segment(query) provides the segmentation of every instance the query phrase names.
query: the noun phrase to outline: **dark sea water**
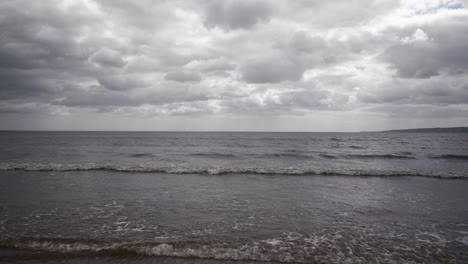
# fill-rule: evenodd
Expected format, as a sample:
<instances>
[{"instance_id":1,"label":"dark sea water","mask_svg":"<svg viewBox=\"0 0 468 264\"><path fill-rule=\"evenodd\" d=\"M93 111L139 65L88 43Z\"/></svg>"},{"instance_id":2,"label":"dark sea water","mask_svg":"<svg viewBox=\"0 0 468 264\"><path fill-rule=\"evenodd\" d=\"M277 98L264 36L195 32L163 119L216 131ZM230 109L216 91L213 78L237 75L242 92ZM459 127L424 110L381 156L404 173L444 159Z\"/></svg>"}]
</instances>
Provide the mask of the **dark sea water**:
<instances>
[{"instance_id":1,"label":"dark sea water","mask_svg":"<svg viewBox=\"0 0 468 264\"><path fill-rule=\"evenodd\" d=\"M0 247L92 256L96 254L203 258L209 260L228 260L314 263L468 263L468 134L460 133L232 133L158 132L0 132Z\"/></svg>"}]
</instances>

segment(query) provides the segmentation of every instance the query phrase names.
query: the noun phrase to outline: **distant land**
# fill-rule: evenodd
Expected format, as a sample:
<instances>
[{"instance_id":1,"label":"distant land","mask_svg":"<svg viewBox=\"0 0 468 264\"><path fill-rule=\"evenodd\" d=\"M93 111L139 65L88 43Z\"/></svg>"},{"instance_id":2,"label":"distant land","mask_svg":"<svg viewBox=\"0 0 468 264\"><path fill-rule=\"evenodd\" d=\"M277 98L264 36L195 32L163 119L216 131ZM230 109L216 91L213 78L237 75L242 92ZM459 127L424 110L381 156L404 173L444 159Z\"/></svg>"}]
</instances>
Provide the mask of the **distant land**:
<instances>
[{"instance_id":1,"label":"distant land","mask_svg":"<svg viewBox=\"0 0 468 264\"><path fill-rule=\"evenodd\" d=\"M438 127L436 128L426 128L406 129L399 129L391 130L379 131L382 132L417 132L419 133L424 132L429 133L433 132L442 133L468 133L468 127L452 127L442 128Z\"/></svg>"}]
</instances>

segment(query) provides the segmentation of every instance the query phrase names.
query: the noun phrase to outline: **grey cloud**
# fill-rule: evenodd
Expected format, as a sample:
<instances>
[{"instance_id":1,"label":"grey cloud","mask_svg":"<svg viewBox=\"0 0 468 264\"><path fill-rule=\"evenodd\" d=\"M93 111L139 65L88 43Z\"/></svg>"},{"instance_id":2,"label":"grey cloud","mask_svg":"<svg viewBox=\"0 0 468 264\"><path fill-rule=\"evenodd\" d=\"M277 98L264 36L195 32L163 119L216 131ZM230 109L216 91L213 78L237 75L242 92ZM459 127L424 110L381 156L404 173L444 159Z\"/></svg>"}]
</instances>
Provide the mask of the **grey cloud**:
<instances>
[{"instance_id":1,"label":"grey cloud","mask_svg":"<svg viewBox=\"0 0 468 264\"><path fill-rule=\"evenodd\" d=\"M392 46L381 55L381 59L389 63L396 69L399 76L405 78L426 78L438 75L446 71L455 74L459 74L468 72L468 53L465 51L468 50L468 18L456 18L458 19L449 20L444 23L432 24L429 26L420 26L421 30L428 36L428 40L415 40L408 43L399 43ZM395 34L403 34L408 32L408 29L400 33ZM413 27L412 29L414 33L418 28Z\"/></svg>"},{"instance_id":2,"label":"grey cloud","mask_svg":"<svg viewBox=\"0 0 468 264\"><path fill-rule=\"evenodd\" d=\"M405 78L428 78L439 74L440 65L437 59L433 56L434 48L432 43L415 43L411 44L407 44L397 45L392 47L386 51L382 58L396 68L399 76Z\"/></svg>"},{"instance_id":3,"label":"grey cloud","mask_svg":"<svg viewBox=\"0 0 468 264\"><path fill-rule=\"evenodd\" d=\"M99 85L93 85L85 87L73 87L73 89L69 89L62 93L62 97L54 100L51 103L55 105L62 105L76 107L84 107L99 108L100 110L113 111L120 107L138 107L147 104L155 106L182 103L186 104L199 101L206 101L214 98L205 91L192 86L179 83L171 83L164 84L165 89L152 89L149 87L147 91L132 93L127 90L110 90Z\"/></svg>"},{"instance_id":4,"label":"grey cloud","mask_svg":"<svg viewBox=\"0 0 468 264\"><path fill-rule=\"evenodd\" d=\"M435 119L442 119L465 118L468 116L468 110L462 108L450 107L449 108L445 107L430 105L410 105L412 104L394 105L385 104L383 105L372 106L365 109L365 111L372 112L377 112L386 114L387 116L404 119L412 118Z\"/></svg>"},{"instance_id":5,"label":"grey cloud","mask_svg":"<svg viewBox=\"0 0 468 264\"><path fill-rule=\"evenodd\" d=\"M77 88L70 90L63 94L64 97L54 100L51 104L68 106L75 107L90 107L92 108L97 107L99 108L111 106L138 106L142 104L141 100L137 100L129 95L126 95L117 91L110 91L99 86L92 86L85 89L81 88Z\"/></svg>"},{"instance_id":6,"label":"grey cloud","mask_svg":"<svg viewBox=\"0 0 468 264\"><path fill-rule=\"evenodd\" d=\"M314 108L326 105L323 100L328 98L330 95L329 91L310 89L302 89L304 90L295 91L284 93L281 97L281 103L291 106L297 106L305 108Z\"/></svg>"},{"instance_id":7,"label":"grey cloud","mask_svg":"<svg viewBox=\"0 0 468 264\"><path fill-rule=\"evenodd\" d=\"M150 83L139 76L129 75L112 75L108 76L104 76L98 77L98 81L101 85L107 89L112 90L122 91L131 89L135 88L139 88L146 87L150 85Z\"/></svg>"},{"instance_id":8,"label":"grey cloud","mask_svg":"<svg viewBox=\"0 0 468 264\"><path fill-rule=\"evenodd\" d=\"M22 103L14 102L0 102L0 113L8 115L8 114L25 115L31 114L36 115L38 114L54 112L56 114L60 114L60 110L60 106L56 106L37 102Z\"/></svg>"},{"instance_id":9,"label":"grey cloud","mask_svg":"<svg viewBox=\"0 0 468 264\"><path fill-rule=\"evenodd\" d=\"M276 56L271 56L273 57L259 59L252 61L248 62L242 66L241 71L242 75L242 79L250 83L277 83L288 80L292 81L296 81L300 80L305 69L300 63L289 60L288 58Z\"/></svg>"},{"instance_id":10,"label":"grey cloud","mask_svg":"<svg viewBox=\"0 0 468 264\"><path fill-rule=\"evenodd\" d=\"M364 42L366 38L353 38L354 43L350 44L350 43L334 39L326 40L320 36L312 35L304 31L297 31L291 35L289 39L275 42L272 46L275 50L276 49L291 61L305 69L328 67L351 60L357 57L359 51L356 51L356 46L365 46Z\"/></svg>"},{"instance_id":11,"label":"grey cloud","mask_svg":"<svg viewBox=\"0 0 468 264\"><path fill-rule=\"evenodd\" d=\"M316 52L320 51L326 48L326 44L324 40L320 37L316 36L311 36L307 34L307 33L303 31L299 31L294 34L291 39L289 43L289 46L295 50L299 52L306 52L304 53Z\"/></svg>"},{"instance_id":12,"label":"grey cloud","mask_svg":"<svg viewBox=\"0 0 468 264\"><path fill-rule=\"evenodd\" d=\"M166 49L164 53L159 54L159 58L162 62L164 64L170 66L182 66L194 60L205 59L209 59L208 56L201 54L186 53L174 51L170 49Z\"/></svg>"},{"instance_id":13,"label":"grey cloud","mask_svg":"<svg viewBox=\"0 0 468 264\"><path fill-rule=\"evenodd\" d=\"M272 15L273 9L269 2L270 1L256 0L229 0L223 1L211 0L207 5L205 12L205 26L210 27L219 27L226 30L245 28L252 28L255 24L268 21Z\"/></svg>"},{"instance_id":14,"label":"grey cloud","mask_svg":"<svg viewBox=\"0 0 468 264\"><path fill-rule=\"evenodd\" d=\"M174 20L173 7L171 1L161 0L141 0L137 1L117 0L95 0L99 5L102 11L106 13L112 20L120 23L124 26L130 27L139 30L150 31L164 26ZM186 4L182 2L178 2L178 6L182 4Z\"/></svg>"},{"instance_id":15,"label":"grey cloud","mask_svg":"<svg viewBox=\"0 0 468 264\"><path fill-rule=\"evenodd\" d=\"M177 72L173 72L166 74L165 79L179 82L197 82L201 81L201 75L195 72L181 71L175 71Z\"/></svg>"},{"instance_id":16,"label":"grey cloud","mask_svg":"<svg viewBox=\"0 0 468 264\"><path fill-rule=\"evenodd\" d=\"M291 90L290 85L282 84L284 85L279 84L270 89L266 86L259 88L254 92L247 95L234 98L230 98L230 100L221 100L221 105L230 112L246 114L250 113L273 114L277 114L286 113L296 115L302 115L309 111L326 109L331 110L331 104L333 104L333 109L341 109L341 107L336 107L337 104L345 104L349 98L334 98L331 92L313 87L305 88L295 88Z\"/></svg>"},{"instance_id":17,"label":"grey cloud","mask_svg":"<svg viewBox=\"0 0 468 264\"><path fill-rule=\"evenodd\" d=\"M234 70L236 67L236 65L228 60L224 58L216 58L218 59L198 60L194 60L189 63L185 66L186 68L205 72L225 71Z\"/></svg>"},{"instance_id":18,"label":"grey cloud","mask_svg":"<svg viewBox=\"0 0 468 264\"><path fill-rule=\"evenodd\" d=\"M358 94L359 99L366 103L397 104L409 104L418 105L416 104L435 105L468 104L468 82L466 76L455 77L442 75L423 80L416 81L411 79L395 79L376 87L362 89Z\"/></svg>"},{"instance_id":19,"label":"grey cloud","mask_svg":"<svg viewBox=\"0 0 468 264\"><path fill-rule=\"evenodd\" d=\"M102 48L95 53L91 55L89 59L93 62L101 66L119 67L123 67L126 63L118 52L105 47L106 48Z\"/></svg>"},{"instance_id":20,"label":"grey cloud","mask_svg":"<svg viewBox=\"0 0 468 264\"><path fill-rule=\"evenodd\" d=\"M60 80L57 80L57 75L51 74L47 71L42 70L30 71L21 71L5 69L0 69L0 99L8 100L10 99L21 98L29 100L44 100L45 97L52 96L56 93L60 92L63 88L60 84Z\"/></svg>"},{"instance_id":21,"label":"grey cloud","mask_svg":"<svg viewBox=\"0 0 468 264\"><path fill-rule=\"evenodd\" d=\"M70 111L70 115L84 111L100 113L142 115L164 115L221 114L244 115L271 114L277 116L327 110L344 111L381 105L390 107L373 110L391 113L399 106L408 106L412 109L436 109L431 114L443 116L442 108L465 107L468 103L468 17L465 10L450 11L434 20L431 13L417 18L401 18L395 7L403 7L399 1L373 0L362 0L324 2L312 1L235 0L188 1L144 0L139 1L109 0L69 1L32 1L18 0L1 2L0 7L0 103L3 112L20 114L33 112L50 113ZM411 39L414 32L419 28L427 34L428 39Z\"/></svg>"},{"instance_id":22,"label":"grey cloud","mask_svg":"<svg viewBox=\"0 0 468 264\"><path fill-rule=\"evenodd\" d=\"M308 69L331 66L349 60L353 57L353 53L348 46L339 41L326 41L322 38L318 36L313 36L303 31L299 31L294 33L285 41L280 40L272 44L273 52L269 52L269 49L265 49L263 57L253 59L246 62L240 68L243 80L250 83L278 83L284 81L297 81L301 80L304 72Z\"/></svg>"},{"instance_id":23,"label":"grey cloud","mask_svg":"<svg viewBox=\"0 0 468 264\"><path fill-rule=\"evenodd\" d=\"M286 14L283 14L292 20L307 23L310 27L321 28L332 28L349 27L367 23L374 18L389 13L400 6L400 2L396 1L380 0L347 0L325 1L296 0L292 2L286 2L278 1L277 3Z\"/></svg>"}]
</instances>

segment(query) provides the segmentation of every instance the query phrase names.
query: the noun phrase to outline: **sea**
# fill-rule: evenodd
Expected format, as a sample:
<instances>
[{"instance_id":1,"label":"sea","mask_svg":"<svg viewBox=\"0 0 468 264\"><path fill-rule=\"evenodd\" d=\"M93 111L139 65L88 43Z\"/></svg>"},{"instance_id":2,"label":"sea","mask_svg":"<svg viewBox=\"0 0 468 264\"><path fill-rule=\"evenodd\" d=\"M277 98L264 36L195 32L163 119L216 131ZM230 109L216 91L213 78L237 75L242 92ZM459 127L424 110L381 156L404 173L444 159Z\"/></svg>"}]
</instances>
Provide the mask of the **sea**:
<instances>
[{"instance_id":1,"label":"sea","mask_svg":"<svg viewBox=\"0 0 468 264\"><path fill-rule=\"evenodd\" d=\"M468 263L468 133L411 133L403 132L319 133L199 132L26 132L0 131L0 263L284 263Z\"/></svg>"}]
</instances>

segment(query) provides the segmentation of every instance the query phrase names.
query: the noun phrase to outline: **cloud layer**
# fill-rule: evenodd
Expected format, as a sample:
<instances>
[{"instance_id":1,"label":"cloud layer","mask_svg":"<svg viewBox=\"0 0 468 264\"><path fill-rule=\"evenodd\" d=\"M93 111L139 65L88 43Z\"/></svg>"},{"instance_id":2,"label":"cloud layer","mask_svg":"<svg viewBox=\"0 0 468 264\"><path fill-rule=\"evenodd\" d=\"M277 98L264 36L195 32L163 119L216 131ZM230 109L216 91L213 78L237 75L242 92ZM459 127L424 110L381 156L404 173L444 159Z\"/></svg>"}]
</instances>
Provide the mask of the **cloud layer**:
<instances>
[{"instance_id":1,"label":"cloud layer","mask_svg":"<svg viewBox=\"0 0 468 264\"><path fill-rule=\"evenodd\" d=\"M110 129L125 129L118 120L129 119L134 129L233 129L219 120L236 120L241 130L296 130L333 130L383 129L397 127L461 125L468 124L468 11L466 2L455 0L397 1L385 0L335 1L331 2L254 0L190 1L131 1L99 0L77 1L45 1L7 0L0 2L0 119L3 129L68 129L70 122L78 122L83 129L101 129L91 118L98 116L107 122ZM207 121L186 125L187 119ZM149 120L158 120L158 125L147 125ZM355 120L345 126L343 119Z\"/></svg>"}]
</instances>

